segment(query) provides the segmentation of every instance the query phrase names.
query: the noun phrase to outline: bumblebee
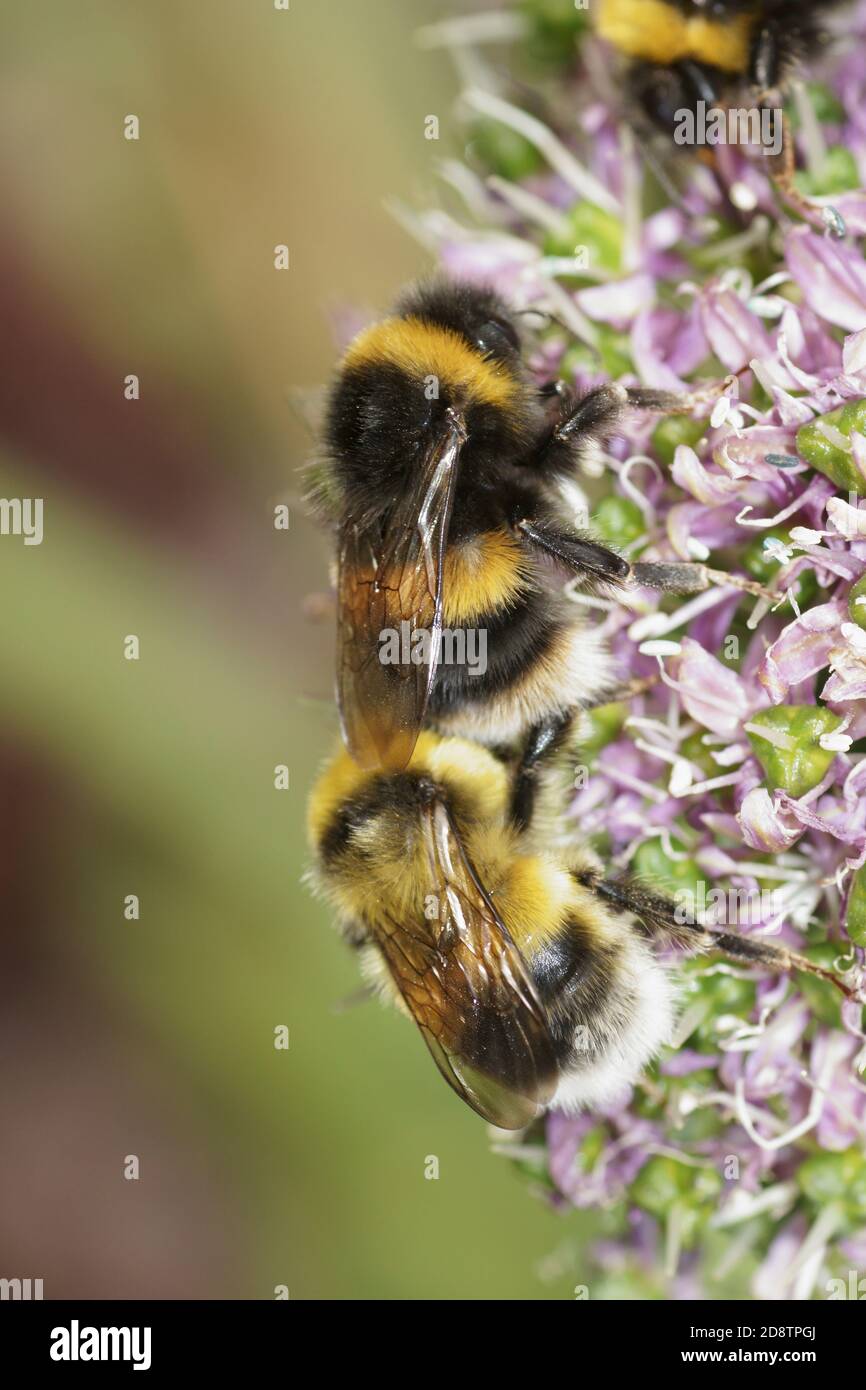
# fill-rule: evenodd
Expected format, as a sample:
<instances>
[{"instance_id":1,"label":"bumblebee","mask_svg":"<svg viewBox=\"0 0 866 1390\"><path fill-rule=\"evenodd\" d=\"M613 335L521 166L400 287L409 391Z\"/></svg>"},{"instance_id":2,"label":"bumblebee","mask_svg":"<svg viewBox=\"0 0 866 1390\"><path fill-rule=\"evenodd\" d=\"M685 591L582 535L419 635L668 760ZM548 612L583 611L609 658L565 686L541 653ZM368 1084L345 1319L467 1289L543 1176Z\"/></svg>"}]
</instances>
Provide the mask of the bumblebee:
<instances>
[{"instance_id":1,"label":"bumblebee","mask_svg":"<svg viewBox=\"0 0 866 1390\"><path fill-rule=\"evenodd\" d=\"M687 593L722 578L698 564L632 565L575 523L572 482L586 446L612 432L628 406L668 413L690 411L708 394L690 396L605 384L577 400L560 382L538 389L525 367L518 318L488 289L438 280L409 291L389 317L360 332L343 357L331 395L326 426L327 469L315 495L338 532L338 640L337 693L345 744L365 768L399 769L406 766L422 726L496 745L525 745L524 769L516 791L516 814L526 822L535 766L563 733L575 708L594 704L616 687L610 656L578 606L564 594L566 575L589 592L615 592L636 582ZM486 669L440 660L443 632L484 633ZM392 660L384 660L384 642L400 632L407 639ZM419 656L416 636L429 638Z\"/></svg>"},{"instance_id":2,"label":"bumblebee","mask_svg":"<svg viewBox=\"0 0 866 1390\"><path fill-rule=\"evenodd\" d=\"M748 92L759 107L778 107L785 84L801 62L821 45L823 20L843 0L598 0L595 23L597 32L628 62L628 87L640 112L670 137L682 111L695 111L701 102L708 108L726 107ZM787 128L774 180L787 200L807 217L814 218L817 210L793 185L794 155ZM840 235L845 233L839 214L824 209L822 220Z\"/></svg>"},{"instance_id":3,"label":"bumblebee","mask_svg":"<svg viewBox=\"0 0 866 1390\"><path fill-rule=\"evenodd\" d=\"M645 1066L670 1039L675 1017L675 994L670 972L656 957L653 945L677 943L692 951L719 950L739 960L774 970L805 969L846 988L838 979L784 948L683 922L672 902L625 878L606 878L600 859L580 844L555 845L548 831L550 820L563 818L559 768L548 763L531 825L521 832L511 821L510 765L477 743L424 731L407 768L396 773L362 769L342 747L325 769L312 792L308 818L315 886L334 907L345 938L359 951L363 974L381 995L414 1020L446 1081L473 1110L500 1128L520 1129L549 1107L574 1111L612 1101L639 1077Z\"/></svg>"}]
</instances>

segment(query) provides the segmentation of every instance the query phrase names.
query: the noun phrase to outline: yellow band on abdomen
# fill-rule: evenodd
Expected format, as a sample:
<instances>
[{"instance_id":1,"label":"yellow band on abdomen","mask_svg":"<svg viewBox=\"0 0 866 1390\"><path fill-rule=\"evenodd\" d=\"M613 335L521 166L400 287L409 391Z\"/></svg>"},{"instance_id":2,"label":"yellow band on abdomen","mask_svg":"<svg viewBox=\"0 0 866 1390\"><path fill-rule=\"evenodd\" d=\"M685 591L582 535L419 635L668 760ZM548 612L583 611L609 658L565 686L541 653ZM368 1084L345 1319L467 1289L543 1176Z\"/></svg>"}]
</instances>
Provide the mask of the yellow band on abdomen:
<instances>
[{"instance_id":1,"label":"yellow band on abdomen","mask_svg":"<svg viewBox=\"0 0 866 1390\"><path fill-rule=\"evenodd\" d=\"M668 65L687 59L696 60L733 73L744 74L748 68L750 38L755 15L741 14L724 21L711 20L703 16L688 17L665 0L600 0L600 9L596 27L600 35L625 55L660 65Z\"/></svg>"}]
</instances>

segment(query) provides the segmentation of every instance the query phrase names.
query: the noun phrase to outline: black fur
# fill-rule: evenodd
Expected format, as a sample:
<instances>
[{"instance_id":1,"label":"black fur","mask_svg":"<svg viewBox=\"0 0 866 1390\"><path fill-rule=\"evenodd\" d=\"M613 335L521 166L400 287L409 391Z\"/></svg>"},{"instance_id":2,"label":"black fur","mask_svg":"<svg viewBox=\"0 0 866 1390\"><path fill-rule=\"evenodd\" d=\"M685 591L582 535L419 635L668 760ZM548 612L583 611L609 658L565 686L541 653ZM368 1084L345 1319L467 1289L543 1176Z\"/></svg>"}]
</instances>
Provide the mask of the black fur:
<instances>
[{"instance_id":1,"label":"black fur","mask_svg":"<svg viewBox=\"0 0 866 1390\"><path fill-rule=\"evenodd\" d=\"M839 7L843 0L716 0L700 9L712 20L718 21L747 13L757 15L747 69L739 76L706 63L687 61L668 66L636 61L630 65L630 88L639 107L659 129L672 137L678 111L696 110L699 99L710 105L722 105L750 88L757 96L777 89L804 58L823 41L823 21L828 12ZM686 13L697 11L695 0L676 0L677 8Z\"/></svg>"},{"instance_id":2,"label":"black fur","mask_svg":"<svg viewBox=\"0 0 866 1390\"><path fill-rule=\"evenodd\" d=\"M552 650L566 623L557 614L558 606L552 597L540 591L532 591L506 612L493 615L483 615L472 625L487 632L487 669L483 675L472 675L465 666L439 666L428 706L428 713L431 718L441 717L465 706L480 706L518 682L534 664Z\"/></svg>"},{"instance_id":3,"label":"black fur","mask_svg":"<svg viewBox=\"0 0 866 1390\"><path fill-rule=\"evenodd\" d=\"M581 1024L587 1025L603 1009L614 978L613 963L614 951L599 944L577 920L570 920L558 935L530 954L527 964L546 1013L557 1059L563 1069L573 1060L575 1031ZM582 1061L591 1060L591 1053L585 1048L579 1052Z\"/></svg>"},{"instance_id":4,"label":"black fur","mask_svg":"<svg viewBox=\"0 0 866 1390\"><path fill-rule=\"evenodd\" d=\"M511 410L458 400L446 382L439 382L439 399L427 400L422 380L423 362L415 380L398 368L371 363L343 369L331 394L326 437L342 522L349 519L379 540L387 534L391 511L414 484L432 443L446 431L446 412L453 409L463 415L467 437L461 448L447 544L454 546L501 527L510 531L523 549L529 581L510 609L477 617L471 626L487 632L487 671L473 676L466 667L439 665L428 707L429 719L453 713L465 705L478 705L520 681L537 661L549 653L565 627L576 622L575 608L559 597L563 582L551 583L540 537L554 535L561 541L553 557L561 572L581 575L590 589L607 581L622 582L630 568L619 556L568 526L557 512L553 483L574 473L587 441L610 433L629 397L623 388L604 387L577 402L566 392L540 392L526 373L520 355L521 341L514 317L492 290L438 280L409 291L397 304L396 315L419 318L459 333L471 347L506 364L517 382L517 403Z\"/></svg>"},{"instance_id":5,"label":"black fur","mask_svg":"<svg viewBox=\"0 0 866 1390\"><path fill-rule=\"evenodd\" d=\"M347 855L357 856L365 852L360 847L352 834L371 818L390 812L404 816L409 812L416 812L430 804L432 787L428 779L420 775L405 772L378 775L368 780L360 791L342 802L323 833L318 844L318 853L324 866L333 866L340 857Z\"/></svg>"}]
</instances>

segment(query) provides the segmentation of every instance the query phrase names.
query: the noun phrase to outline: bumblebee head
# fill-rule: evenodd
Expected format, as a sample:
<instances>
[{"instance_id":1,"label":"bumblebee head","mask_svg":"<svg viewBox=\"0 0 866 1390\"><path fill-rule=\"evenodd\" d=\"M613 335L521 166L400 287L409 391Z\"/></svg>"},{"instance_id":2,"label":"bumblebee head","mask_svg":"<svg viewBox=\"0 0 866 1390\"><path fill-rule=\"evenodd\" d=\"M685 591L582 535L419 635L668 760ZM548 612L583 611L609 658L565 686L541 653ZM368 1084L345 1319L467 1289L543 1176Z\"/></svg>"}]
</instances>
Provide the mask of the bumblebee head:
<instances>
[{"instance_id":1,"label":"bumblebee head","mask_svg":"<svg viewBox=\"0 0 866 1390\"><path fill-rule=\"evenodd\" d=\"M476 354L489 362L498 364L517 373L522 351L522 344L515 317L496 293L489 288L437 279L411 288L398 302L394 313L403 320L417 319L457 336Z\"/></svg>"}]
</instances>

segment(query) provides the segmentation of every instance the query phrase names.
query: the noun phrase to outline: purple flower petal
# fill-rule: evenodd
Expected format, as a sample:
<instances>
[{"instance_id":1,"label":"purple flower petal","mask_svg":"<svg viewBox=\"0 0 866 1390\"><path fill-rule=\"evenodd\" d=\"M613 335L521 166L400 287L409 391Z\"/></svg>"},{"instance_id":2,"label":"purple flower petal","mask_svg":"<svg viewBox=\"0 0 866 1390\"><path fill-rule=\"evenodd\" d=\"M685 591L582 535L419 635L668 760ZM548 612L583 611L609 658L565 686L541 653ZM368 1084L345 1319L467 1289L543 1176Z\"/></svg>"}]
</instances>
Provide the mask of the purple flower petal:
<instances>
[{"instance_id":1,"label":"purple flower petal","mask_svg":"<svg viewBox=\"0 0 866 1390\"><path fill-rule=\"evenodd\" d=\"M797 227L786 238L786 255L789 267L809 306L824 319L851 332L858 332L866 327L866 267L859 249L830 240L804 227Z\"/></svg>"},{"instance_id":2,"label":"purple flower petal","mask_svg":"<svg viewBox=\"0 0 866 1390\"><path fill-rule=\"evenodd\" d=\"M839 603L829 603L809 610L800 618L790 624L779 638L768 650L758 672L758 677L774 704L783 703L791 687L820 671L828 665L831 652L837 641L845 610Z\"/></svg>"}]
</instances>

